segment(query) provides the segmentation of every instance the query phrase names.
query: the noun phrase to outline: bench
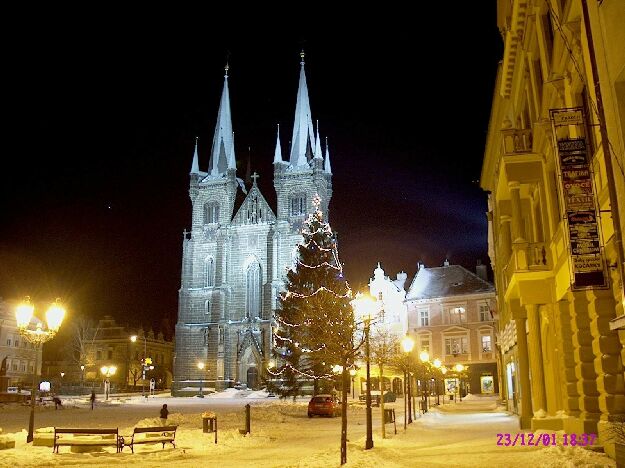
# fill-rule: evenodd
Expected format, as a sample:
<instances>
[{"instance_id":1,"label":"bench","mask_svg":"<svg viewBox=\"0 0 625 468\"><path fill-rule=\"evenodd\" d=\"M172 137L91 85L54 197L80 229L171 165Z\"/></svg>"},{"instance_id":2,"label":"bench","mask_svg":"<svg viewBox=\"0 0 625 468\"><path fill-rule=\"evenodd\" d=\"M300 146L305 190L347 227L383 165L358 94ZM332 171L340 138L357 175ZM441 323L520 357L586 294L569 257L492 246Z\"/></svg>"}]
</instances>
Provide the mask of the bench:
<instances>
[{"instance_id":1,"label":"bench","mask_svg":"<svg viewBox=\"0 0 625 468\"><path fill-rule=\"evenodd\" d=\"M58 453L59 446L90 446L94 447L105 446L115 446L117 452L121 452L123 440L119 435L118 428L114 428L104 429L100 428L96 429L80 428L60 428L54 427L54 439L53 452ZM86 437L82 438L79 436L100 436L98 437ZM102 437L104 436L115 436L113 437ZM77 435L80 437L73 437Z\"/></svg>"},{"instance_id":2,"label":"bench","mask_svg":"<svg viewBox=\"0 0 625 468\"><path fill-rule=\"evenodd\" d=\"M122 448L128 445L131 449L132 453L134 453L134 448L132 447L136 444L141 444L162 443L163 448L164 450L165 443L169 442L175 447L175 434L178 426L157 426L153 427L135 427L129 444L122 437Z\"/></svg>"}]
</instances>

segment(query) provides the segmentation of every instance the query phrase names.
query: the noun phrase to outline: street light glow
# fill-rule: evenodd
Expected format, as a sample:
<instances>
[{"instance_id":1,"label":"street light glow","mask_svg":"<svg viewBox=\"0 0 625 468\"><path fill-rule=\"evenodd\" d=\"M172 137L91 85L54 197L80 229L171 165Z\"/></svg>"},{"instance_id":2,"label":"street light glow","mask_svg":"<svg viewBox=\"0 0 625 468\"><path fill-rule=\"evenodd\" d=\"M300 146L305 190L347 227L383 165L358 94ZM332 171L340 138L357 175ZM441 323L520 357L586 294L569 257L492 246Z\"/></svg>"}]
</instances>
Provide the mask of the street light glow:
<instances>
[{"instance_id":1,"label":"street light glow","mask_svg":"<svg viewBox=\"0 0 625 468\"><path fill-rule=\"evenodd\" d=\"M202 362L198 362L197 365L198 369L203 370L205 366L206 365Z\"/></svg>"},{"instance_id":2,"label":"street light glow","mask_svg":"<svg viewBox=\"0 0 625 468\"><path fill-rule=\"evenodd\" d=\"M46 318L48 329L52 330L56 332L60 327L63 321L66 312L64 308L60 305L60 299L57 299L48 309L46 312Z\"/></svg>"},{"instance_id":3,"label":"street light glow","mask_svg":"<svg viewBox=\"0 0 625 468\"><path fill-rule=\"evenodd\" d=\"M130 338L131 342L133 342L133 343L137 341L137 335L132 335Z\"/></svg>"},{"instance_id":4,"label":"street light glow","mask_svg":"<svg viewBox=\"0 0 625 468\"><path fill-rule=\"evenodd\" d=\"M462 372L465 368L465 366L459 363L455 365L454 368L457 372Z\"/></svg>"},{"instance_id":5,"label":"street light glow","mask_svg":"<svg viewBox=\"0 0 625 468\"><path fill-rule=\"evenodd\" d=\"M433 362L433 366L436 368L440 368L442 364L443 363L439 360L441 359L436 358Z\"/></svg>"},{"instance_id":6,"label":"street light glow","mask_svg":"<svg viewBox=\"0 0 625 468\"><path fill-rule=\"evenodd\" d=\"M28 296L24 303L20 304L16 309L15 314L18 328L26 328L29 324L33 316L34 312L34 306L30 302Z\"/></svg>"},{"instance_id":7,"label":"street light glow","mask_svg":"<svg viewBox=\"0 0 625 468\"><path fill-rule=\"evenodd\" d=\"M414 341L411 337L407 335L402 339L401 343L402 349L403 347L404 352L409 353L411 352L414 346Z\"/></svg>"},{"instance_id":8,"label":"street light glow","mask_svg":"<svg viewBox=\"0 0 625 468\"><path fill-rule=\"evenodd\" d=\"M428 352L424 350L420 354L420 360L425 363L429 361L430 357Z\"/></svg>"}]
</instances>

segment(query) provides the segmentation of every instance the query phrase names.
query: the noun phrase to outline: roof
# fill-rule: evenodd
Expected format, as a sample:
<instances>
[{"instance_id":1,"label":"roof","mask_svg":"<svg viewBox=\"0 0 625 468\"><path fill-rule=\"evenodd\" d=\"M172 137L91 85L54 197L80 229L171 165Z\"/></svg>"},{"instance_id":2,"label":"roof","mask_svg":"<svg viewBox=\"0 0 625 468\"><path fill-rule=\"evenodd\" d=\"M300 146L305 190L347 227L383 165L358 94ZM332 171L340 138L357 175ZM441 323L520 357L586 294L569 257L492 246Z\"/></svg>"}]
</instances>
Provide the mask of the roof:
<instances>
[{"instance_id":1,"label":"roof","mask_svg":"<svg viewBox=\"0 0 625 468\"><path fill-rule=\"evenodd\" d=\"M429 268L421 268L413 280L406 296L406 300L415 299L429 299L471 294L494 292L495 290L494 286L458 264L448 266Z\"/></svg>"}]
</instances>

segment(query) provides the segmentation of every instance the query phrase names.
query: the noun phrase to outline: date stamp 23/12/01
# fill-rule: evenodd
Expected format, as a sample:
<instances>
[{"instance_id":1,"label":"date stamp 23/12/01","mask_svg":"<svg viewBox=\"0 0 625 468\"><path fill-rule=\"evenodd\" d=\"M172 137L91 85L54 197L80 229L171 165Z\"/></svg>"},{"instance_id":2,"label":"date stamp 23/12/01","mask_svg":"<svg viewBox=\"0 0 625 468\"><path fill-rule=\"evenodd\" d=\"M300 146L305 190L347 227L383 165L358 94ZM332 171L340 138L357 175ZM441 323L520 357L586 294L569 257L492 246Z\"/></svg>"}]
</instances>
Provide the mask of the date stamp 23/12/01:
<instances>
[{"instance_id":1,"label":"date stamp 23/12/01","mask_svg":"<svg viewBox=\"0 0 625 468\"><path fill-rule=\"evenodd\" d=\"M508 433L497 433L497 445L506 447L513 446L545 446L543 447L560 445L565 446L588 446L593 445L597 435L592 433L570 434L542 433L538 434L530 433L518 433L514 434Z\"/></svg>"}]
</instances>

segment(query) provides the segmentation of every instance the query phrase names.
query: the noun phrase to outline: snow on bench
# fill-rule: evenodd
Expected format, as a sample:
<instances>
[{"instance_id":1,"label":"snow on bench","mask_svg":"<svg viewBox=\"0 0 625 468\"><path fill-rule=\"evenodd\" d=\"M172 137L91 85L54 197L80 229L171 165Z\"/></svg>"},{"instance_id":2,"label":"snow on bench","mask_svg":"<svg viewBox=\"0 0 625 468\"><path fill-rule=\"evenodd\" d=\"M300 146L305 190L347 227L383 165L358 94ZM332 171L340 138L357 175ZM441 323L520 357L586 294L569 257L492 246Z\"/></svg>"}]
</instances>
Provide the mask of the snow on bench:
<instances>
[{"instance_id":1,"label":"snow on bench","mask_svg":"<svg viewBox=\"0 0 625 468\"><path fill-rule=\"evenodd\" d=\"M124 439L122 450L124 446L129 446L134 454L134 444L143 444L162 443L163 448L164 450L165 443L169 442L175 447L175 434L178 426L156 426L154 427L135 427L131 438L130 443L126 443Z\"/></svg>"},{"instance_id":2,"label":"snow on bench","mask_svg":"<svg viewBox=\"0 0 625 468\"><path fill-rule=\"evenodd\" d=\"M54 441L53 452L58 453L59 446L89 446L93 447L110 446L115 446L117 452L121 452L123 439L119 438L118 428L100 428L96 429L82 428L60 428L54 427Z\"/></svg>"}]
</instances>

